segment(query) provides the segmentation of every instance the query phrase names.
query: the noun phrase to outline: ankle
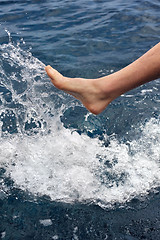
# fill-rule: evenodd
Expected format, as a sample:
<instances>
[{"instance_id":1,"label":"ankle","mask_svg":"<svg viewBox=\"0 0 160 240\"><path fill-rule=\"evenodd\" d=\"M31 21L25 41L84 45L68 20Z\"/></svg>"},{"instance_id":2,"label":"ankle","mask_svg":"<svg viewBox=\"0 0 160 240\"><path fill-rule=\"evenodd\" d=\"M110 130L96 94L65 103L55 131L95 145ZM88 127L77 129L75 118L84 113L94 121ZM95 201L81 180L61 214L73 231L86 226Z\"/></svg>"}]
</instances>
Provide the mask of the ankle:
<instances>
[{"instance_id":1,"label":"ankle","mask_svg":"<svg viewBox=\"0 0 160 240\"><path fill-rule=\"evenodd\" d=\"M95 81L95 85L97 90L99 93L101 97L101 100L105 100L109 103L108 104L111 102L120 95L119 89L117 87L116 80L114 76L112 75L114 74L106 76L105 77L99 78Z\"/></svg>"}]
</instances>

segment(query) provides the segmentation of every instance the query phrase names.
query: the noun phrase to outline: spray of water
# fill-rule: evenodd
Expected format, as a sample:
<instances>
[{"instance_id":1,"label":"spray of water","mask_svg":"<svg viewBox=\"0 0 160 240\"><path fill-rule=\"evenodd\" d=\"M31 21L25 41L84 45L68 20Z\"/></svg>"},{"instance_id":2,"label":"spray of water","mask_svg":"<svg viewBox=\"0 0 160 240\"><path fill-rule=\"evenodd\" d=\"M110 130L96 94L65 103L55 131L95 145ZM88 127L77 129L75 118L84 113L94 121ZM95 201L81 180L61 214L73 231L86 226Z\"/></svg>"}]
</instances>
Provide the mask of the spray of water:
<instances>
[{"instance_id":1,"label":"spray of water","mask_svg":"<svg viewBox=\"0 0 160 240\"><path fill-rule=\"evenodd\" d=\"M121 143L114 137L110 138L110 143L107 147L97 138L91 138L84 134L79 135L77 132L72 132L69 128L65 128L60 119L60 115L63 115L63 111L68 105L63 106L65 95L56 91L46 76L44 70L44 64L32 55L30 51L22 49L21 44L13 44L11 41L7 44L0 45L0 53L2 57L0 60L0 111L1 129L0 158L0 167L5 169L5 176L10 178L14 181L14 186L28 191L36 196L48 195L52 200L56 201L73 202L77 201L84 202L92 202L104 207L111 206L116 202L120 203L124 203L139 195L147 195L150 190L160 186L160 121L152 117L145 125L141 125L141 136L137 139L123 143ZM1 180L3 191L9 194L9 188L5 185L5 181ZM84 120L87 121L87 114Z\"/></svg>"}]
</instances>

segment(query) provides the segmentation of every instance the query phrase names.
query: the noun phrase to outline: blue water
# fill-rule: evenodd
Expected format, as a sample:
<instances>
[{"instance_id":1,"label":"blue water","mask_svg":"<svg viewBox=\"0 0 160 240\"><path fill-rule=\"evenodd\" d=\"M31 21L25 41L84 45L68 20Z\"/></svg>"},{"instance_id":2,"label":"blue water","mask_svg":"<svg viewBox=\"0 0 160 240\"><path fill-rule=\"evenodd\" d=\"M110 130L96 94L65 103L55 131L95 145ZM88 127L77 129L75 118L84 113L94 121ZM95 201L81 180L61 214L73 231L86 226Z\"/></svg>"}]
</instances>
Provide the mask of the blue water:
<instances>
[{"instance_id":1,"label":"blue water","mask_svg":"<svg viewBox=\"0 0 160 240\"><path fill-rule=\"evenodd\" d=\"M75 77L95 78L110 74L128 65L160 41L160 4L158 0L148 1L131 0L127 2L120 0L105 1L101 0L73 1L3 0L0 5L0 151L0 238L4 240L50 240L119 240L160 239L160 117L160 79L133 90L123 95L110 104L104 112L97 116L90 114L77 100L54 88L43 69L45 65L50 64L66 76Z\"/></svg>"}]
</instances>

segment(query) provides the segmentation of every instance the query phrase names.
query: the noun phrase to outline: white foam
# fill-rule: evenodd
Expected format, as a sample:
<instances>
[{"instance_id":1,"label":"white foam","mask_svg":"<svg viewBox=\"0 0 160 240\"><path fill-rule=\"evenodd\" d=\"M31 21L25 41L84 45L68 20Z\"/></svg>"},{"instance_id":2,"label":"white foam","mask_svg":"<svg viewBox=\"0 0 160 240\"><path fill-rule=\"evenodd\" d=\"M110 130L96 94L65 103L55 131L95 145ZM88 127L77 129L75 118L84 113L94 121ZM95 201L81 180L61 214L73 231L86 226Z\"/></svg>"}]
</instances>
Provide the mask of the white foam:
<instances>
[{"instance_id":1,"label":"white foam","mask_svg":"<svg viewBox=\"0 0 160 240\"><path fill-rule=\"evenodd\" d=\"M46 227L47 226L51 226L52 224L52 220L50 219L42 219L44 220L39 220L40 224L41 224Z\"/></svg>"},{"instance_id":2,"label":"white foam","mask_svg":"<svg viewBox=\"0 0 160 240\"><path fill-rule=\"evenodd\" d=\"M1 235L1 239L5 238L6 234L6 232L2 232Z\"/></svg>"},{"instance_id":3,"label":"white foam","mask_svg":"<svg viewBox=\"0 0 160 240\"><path fill-rule=\"evenodd\" d=\"M78 229L77 225L75 228L74 226L73 233L73 239L75 240L79 240L79 239L76 233L77 233Z\"/></svg>"},{"instance_id":4,"label":"white foam","mask_svg":"<svg viewBox=\"0 0 160 240\"><path fill-rule=\"evenodd\" d=\"M153 89L142 89L141 91L142 95L145 95L146 93L153 92Z\"/></svg>"},{"instance_id":5,"label":"white foam","mask_svg":"<svg viewBox=\"0 0 160 240\"><path fill-rule=\"evenodd\" d=\"M121 143L115 138L110 139L110 144L106 148L98 138L93 139L83 134L81 135L68 129L64 128L60 120L61 109L54 111L54 101L50 102L49 97L48 89L43 88L41 96L38 86L43 83L50 84L49 80L44 78L43 64L37 59L32 56L30 52L23 51L20 47L10 43L5 45L1 46L1 51L8 54L8 59L6 60L6 54L3 55L4 61L13 66L19 67L22 82L27 81L27 87L24 93L17 94L8 78L4 68L2 68L2 75L1 82L6 88L12 92L12 103L16 102L20 104L20 108L12 107L10 109L4 98L0 108L1 114L8 110L12 111L11 116L16 116L18 133L12 134L1 132L0 149L0 166L6 170L5 176L10 178L14 181L14 185L37 196L48 195L53 201L73 202L77 201L84 202L93 202L103 207L112 206L115 202L124 203L139 195L147 195L150 190L160 186L160 121L153 118L149 120L146 124L141 126L141 135L138 139L135 133L135 140L125 143ZM31 117L36 123L40 122L41 126L38 133L30 130L25 130L25 123L31 124ZM10 192L3 181L3 192ZM18 81L19 77L12 73L12 79ZM46 103L40 98L48 96ZM40 77L40 81L34 79ZM21 98L26 94L27 98ZM5 119L2 114L1 120ZM23 119L20 118L23 113ZM88 116L86 115L86 121Z\"/></svg>"},{"instance_id":6,"label":"white foam","mask_svg":"<svg viewBox=\"0 0 160 240\"><path fill-rule=\"evenodd\" d=\"M160 186L160 144L159 137L160 135L159 124L155 119L151 119L142 129L142 137L137 141L135 140L126 144L119 143L116 139L111 140L110 145L106 148L102 146L98 139L91 139L87 136L83 135L79 135L75 132L71 135L71 131L62 127L57 129L56 124L51 125L54 131L47 136L26 136L20 137L16 136L8 140L3 140L1 143L0 164L6 168L6 175L11 177L17 186L24 190L27 190L36 195L46 195L50 196L52 200L69 202L80 201L91 201L100 204L108 205L117 202L123 203L140 194L146 195L150 189ZM99 161L100 157L103 160ZM110 163L107 166L106 162ZM133 154L130 154L132 150Z\"/></svg>"},{"instance_id":7,"label":"white foam","mask_svg":"<svg viewBox=\"0 0 160 240\"><path fill-rule=\"evenodd\" d=\"M58 235L55 235L51 238L54 240L58 240L59 239Z\"/></svg>"}]
</instances>

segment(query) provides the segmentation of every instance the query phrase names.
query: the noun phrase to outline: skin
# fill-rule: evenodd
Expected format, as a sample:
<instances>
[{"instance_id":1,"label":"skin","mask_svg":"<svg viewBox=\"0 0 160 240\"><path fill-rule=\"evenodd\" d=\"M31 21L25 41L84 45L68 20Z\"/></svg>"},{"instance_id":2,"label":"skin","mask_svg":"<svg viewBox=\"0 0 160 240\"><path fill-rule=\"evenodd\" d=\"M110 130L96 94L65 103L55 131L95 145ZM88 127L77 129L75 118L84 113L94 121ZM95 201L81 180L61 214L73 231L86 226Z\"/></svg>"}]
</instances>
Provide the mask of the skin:
<instances>
[{"instance_id":1,"label":"skin","mask_svg":"<svg viewBox=\"0 0 160 240\"><path fill-rule=\"evenodd\" d=\"M53 84L57 88L66 92L82 102L83 105L92 113L97 115L103 111L108 105L111 102L122 94L128 91L146 83L153 80L160 78L160 43L158 43L141 57L126 67L110 75L103 77L95 79L73 78L64 77L64 76L50 66L46 66L45 69Z\"/></svg>"}]
</instances>

